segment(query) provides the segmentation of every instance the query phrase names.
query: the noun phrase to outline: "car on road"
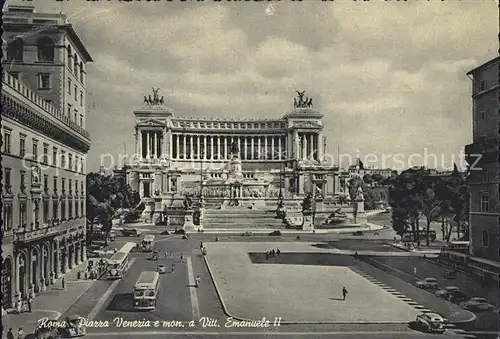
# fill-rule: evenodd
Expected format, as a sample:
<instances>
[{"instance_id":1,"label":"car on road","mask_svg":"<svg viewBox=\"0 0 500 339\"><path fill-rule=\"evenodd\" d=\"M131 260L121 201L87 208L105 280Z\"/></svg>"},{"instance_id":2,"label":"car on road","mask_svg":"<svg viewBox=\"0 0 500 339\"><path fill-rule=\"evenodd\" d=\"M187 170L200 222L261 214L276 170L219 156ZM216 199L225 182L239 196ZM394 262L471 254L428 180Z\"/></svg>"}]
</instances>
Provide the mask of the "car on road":
<instances>
[{"instance_id":1,"label":"car on road","mask_svg":"<svg viewBox=\"0 0 500 339\"><path fill-rule=\"evenodd\" d=\"M362 236L363 234L363 232L361 231L356 231L351 234L354 236Z\"/></svg>"},{"instance_id":2,"label":"car on road","mask_svg":"<svg viewBox=\"0 0 500 339\"><path fill-rule=\"evenodd\" d=\"M422 313L416 317L416 322L418 326L424 329L428 332L435 333L442 333L446 332L445 323L445 319L438 314L434 313Z\"/></svg>"},{"instance_id":3,"label":"car on road","mask_svg":"<svg viewBox=\"0 0 500 339\"><path fill-rule=\"evenodd\" d=\"M467 295L460 291L454 291L448 294L447 300L451 302L462 302L468 300L469 298Z\"/></svg>"},{"instance_id":4,"label":"car on road","mask_svg":"<svg viewBox=\"0 0 500 339\"><path fill-rule=\"evenodd\" d=\"M164 264L159 264L157 267L157 269L158 273L163 274L167 273L166 272L166 268Z\"/></svg>"},{"instance_id":5,"label":"car on road","mask_svg":"<svg viewBox=\"0 0 500 339\"><path fill-rule=\"evenodd\" d=\"M460 307L467 310L481 312L487 312L496 311L496 306L490 303L487 299L480 297L473 297L468 301L460 303Z\"/></svg>"},{"instance_id":6,"label":"car on road","mask_svg":"<svg viewBox=\"0 0 500 339\"><path fill-rule=\"evenodd\" d=\"M86 253L87 258L100 258L100 254L95 251L91 250L87 250Z\"/></svg>"},{"instance_id":7,"label":"car on road","mask_svg":"<svg viewBox=\"0 0 500 339\"><path fill-rule=\"evenodd\" d=\"M139 237L142 233L141 231L134 228L125 228L121 231L123 235L124 236L128 236Z\"/></svg>"},{"instance_id":8,"label":"car on road","mask_svg":"<svg viewBox=\"0 0 500 339\"><path fill-rule=\"evenodd\" d=\"M415 283L415 287L416 286L423 289L436 289L438 288L438 284L437 279L429 277Z\"/></svg>"},{"instance_id":9,"label":"car on road","mask_svg":"<svg viewBox=\"0 0 500 339\"><path fill-rule=\"evenodd\" d=\"M116 237L116 235L115 231L111 230L109 233L109 241L115 241Z\"/></svg>"},{"instance_id":10,"label":"car on road","mask_svg":"<svg viewBox=\"0 0 500 339\"><path fill-rule=\"evenodd\" d=\"M455 291L459 291L459 288L455 286L448 286L443 289L439 290L435 293L435 295L442 298L447 299L450 294L450 293L454 293Z\"/></svg>"}]
</instances>

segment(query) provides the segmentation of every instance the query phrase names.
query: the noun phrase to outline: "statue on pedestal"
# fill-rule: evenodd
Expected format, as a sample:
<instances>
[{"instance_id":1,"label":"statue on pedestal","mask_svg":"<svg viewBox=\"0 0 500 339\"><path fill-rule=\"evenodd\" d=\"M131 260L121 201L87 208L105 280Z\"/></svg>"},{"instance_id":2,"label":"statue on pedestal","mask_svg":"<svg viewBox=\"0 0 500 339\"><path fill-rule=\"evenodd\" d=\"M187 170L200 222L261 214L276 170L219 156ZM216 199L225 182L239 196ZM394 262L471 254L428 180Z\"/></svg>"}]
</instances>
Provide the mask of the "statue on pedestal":
<instances>
[{"instance_id":1,"label":"statue on pedestal","mask_svg":"<svg viewBox=\"0 0 500 339\"><path fill-rule=\"evenodd\" d=\"M192 207L192 200L187 194L186 196L183 203L186 210L190 210Z\"/></svg>"},{"instance_id":2,"label":"statue on pedestal","mask_svg":"<svg viewBox=\"0 0 500 339\"><path fill-rule=\"evenodd\" d=\"M312 208L312 194L310 193L308 193L303 200L302 206L302 210L305 211L310 211Z\"/></svg>"},{"instance_id":3,"label":"statue on pedestal","mask_svg":"<svg viewBox=\"0 0 500 339\"><path fill-rule=\"evenodd\" d=\"M232 144L231 143L230 153L233 155L239 155L239 148L236 142L234 140Z\"/></svg>"},{"instance_id":4,"label":"statue on pedestal","mask_svg":"<svg viewBox=\"0 0 500 339\"><path fill-rule=\"evenodd\" d=\"M301 91L297 91L295 92L299 95L298 96L297 98L294 98L294 108L312 108L313 106L313 100L312 98L304 97L305 95L305 91L299 92Z\"/></svg>"},{"instance_id":5,"label":"statue on pedestal","mask_svg":"<svg viewBox=\"0 0 500 339\"><path fill-rule=\"evenodd\" d=\"M35 185L39 185L40 183L40 169L38 166L34 165L31 168L32 180L32 184Z\"/></svg>"}]
</instances>

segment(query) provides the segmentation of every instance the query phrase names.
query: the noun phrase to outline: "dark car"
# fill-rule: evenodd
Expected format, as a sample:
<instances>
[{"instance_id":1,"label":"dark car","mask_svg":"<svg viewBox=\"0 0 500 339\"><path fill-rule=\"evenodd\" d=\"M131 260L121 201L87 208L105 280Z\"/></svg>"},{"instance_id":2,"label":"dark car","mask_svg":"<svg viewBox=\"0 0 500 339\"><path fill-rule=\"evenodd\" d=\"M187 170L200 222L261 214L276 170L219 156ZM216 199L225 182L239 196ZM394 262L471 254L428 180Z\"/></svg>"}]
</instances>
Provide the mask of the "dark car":
<instances>
[{"instance_id":1,"label":"dark car","mask_svg":"<svg viewBox=\"0 0 500 339\"><path fill-rule=\"evenodd\" d=\"M357 236L362 236L363 234L363 232L361 231L355 231L357 232L353 232L352 235Z\"/></svg>"},{"instance_id":2,"label":"dark car","mask_svg":"<svg viewBox=\"0 0 500 339\"><path fill-rule=\"evenodd\" d=\"M125 228L122 230L122 234L125 236L131 236L138 237L143 233L134 228Z\"/></svg>"},{"instance_id":3,"label":"dark car","mask_svg":"<svg viewBox=\"0 0 500 339\"><path fill-rule=\"evenodd\" d=\"M449 293L447 297L448 301L455 302L453 301L462 302L470 299L469 298L467 295L460 291L451 291L453 292Z\"/></svg>"},{"instance_id":4,"label":"dark car","mask_svg":"<svg viewBox=\"0 0 500 339\"><path fill-rule=\"evenodd\" d=\"M282 235L281 231L277 230L274 231L269 233L269 236L280 236Z\"/></svg>"}]
</instances>

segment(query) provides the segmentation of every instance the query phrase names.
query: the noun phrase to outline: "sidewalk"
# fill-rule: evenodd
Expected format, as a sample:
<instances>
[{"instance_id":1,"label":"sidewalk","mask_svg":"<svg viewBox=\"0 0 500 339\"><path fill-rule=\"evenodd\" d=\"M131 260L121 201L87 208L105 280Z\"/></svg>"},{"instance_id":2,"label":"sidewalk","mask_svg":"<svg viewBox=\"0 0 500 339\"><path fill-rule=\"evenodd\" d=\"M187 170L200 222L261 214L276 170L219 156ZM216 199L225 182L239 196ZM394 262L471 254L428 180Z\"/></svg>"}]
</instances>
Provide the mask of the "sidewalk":
<instances>
[{"instance_id":1,"label":"sidewalk","mask_svg":"<svg viewBox=\"0 0 500 339\"><path fill-rule=\"evenodd\" d=\"M403 243L399 243L389 242L390 245L396 248L404 250L408 252L418 253L429 254L440 254L442 249L428 248L412 249L410 250L403 245Z\"/></svg>"},{"instance_id":2,"label":"sidewalk","mask_svg":"<svg viewBox=\"0 0 500 339\"><path fill-rule=\"evenodd\" d=\"M9 328L12 328L14 333L21 326L26 334L33 333L39 319L46 317L50 319L57 319L73 305L93 284L94 280L77 280L77 271L85 271L88 261L94 259L89 259L74 268L59 278L54 285L48 286L46 292L41 292L36 294L34 302L32 304L32 313L27 312L19 314L7 314L3 316L2 323L6 333ZM66 285L63 291L61 281L64 276Z\"/></svg>"}]
</instances>

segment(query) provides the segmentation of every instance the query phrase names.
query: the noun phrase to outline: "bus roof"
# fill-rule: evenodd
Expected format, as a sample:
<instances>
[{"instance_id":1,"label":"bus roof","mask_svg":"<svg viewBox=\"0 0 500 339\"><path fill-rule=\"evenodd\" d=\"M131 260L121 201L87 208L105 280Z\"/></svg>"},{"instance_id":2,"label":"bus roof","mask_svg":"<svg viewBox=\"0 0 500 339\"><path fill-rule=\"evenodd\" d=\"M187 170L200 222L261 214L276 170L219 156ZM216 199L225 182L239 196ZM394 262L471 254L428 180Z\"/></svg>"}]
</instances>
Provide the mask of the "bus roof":
<instances>
[{"instance_id":1,"label":"bus roof","mask_svg":"<svg viewBox=\"0 0 500 339\"><path fill-rule=\"evenodd\" d=\"M140 275L135 285L136 288L141 286L142 285L147 285L156 284L156 283L159 278L159 273L155 271L143 271Z\"/></svg>"},{"instance_id":2,"label":"bus roof","mask_svg":"<svg viewBox=\"0 0 500 339\"><path fill-rule=\"evenodd\" d=\"M128 253L122 252L118 252L114 254L113 255L112 257L108 259L109 264L110 263L114 261L115 262L119 262L121 263L128 255Z\"/></svg>"},{"instance_id":3,"label":"bus roof","mask_svg":"<svg viewBox=\"0 0 500 339\"><path fill-rule=\"evenodd\" d=\"M145 235L143 240L146 241L151 241L155 239L155 236L153 235L147 234L149 235Z\"/></svg>"},{"instance_id":4,"label":"bus roof","mask_svg":"<svg viewBox=\"0 0 500 339\"><path fill-rule=\"evenodd\" d=\"M124 244L124 246L117 252L122 252L127 253L131 252L131 250L137 246L137 244L132 242L128 242Z\"/></svg>"}]
</instances>

